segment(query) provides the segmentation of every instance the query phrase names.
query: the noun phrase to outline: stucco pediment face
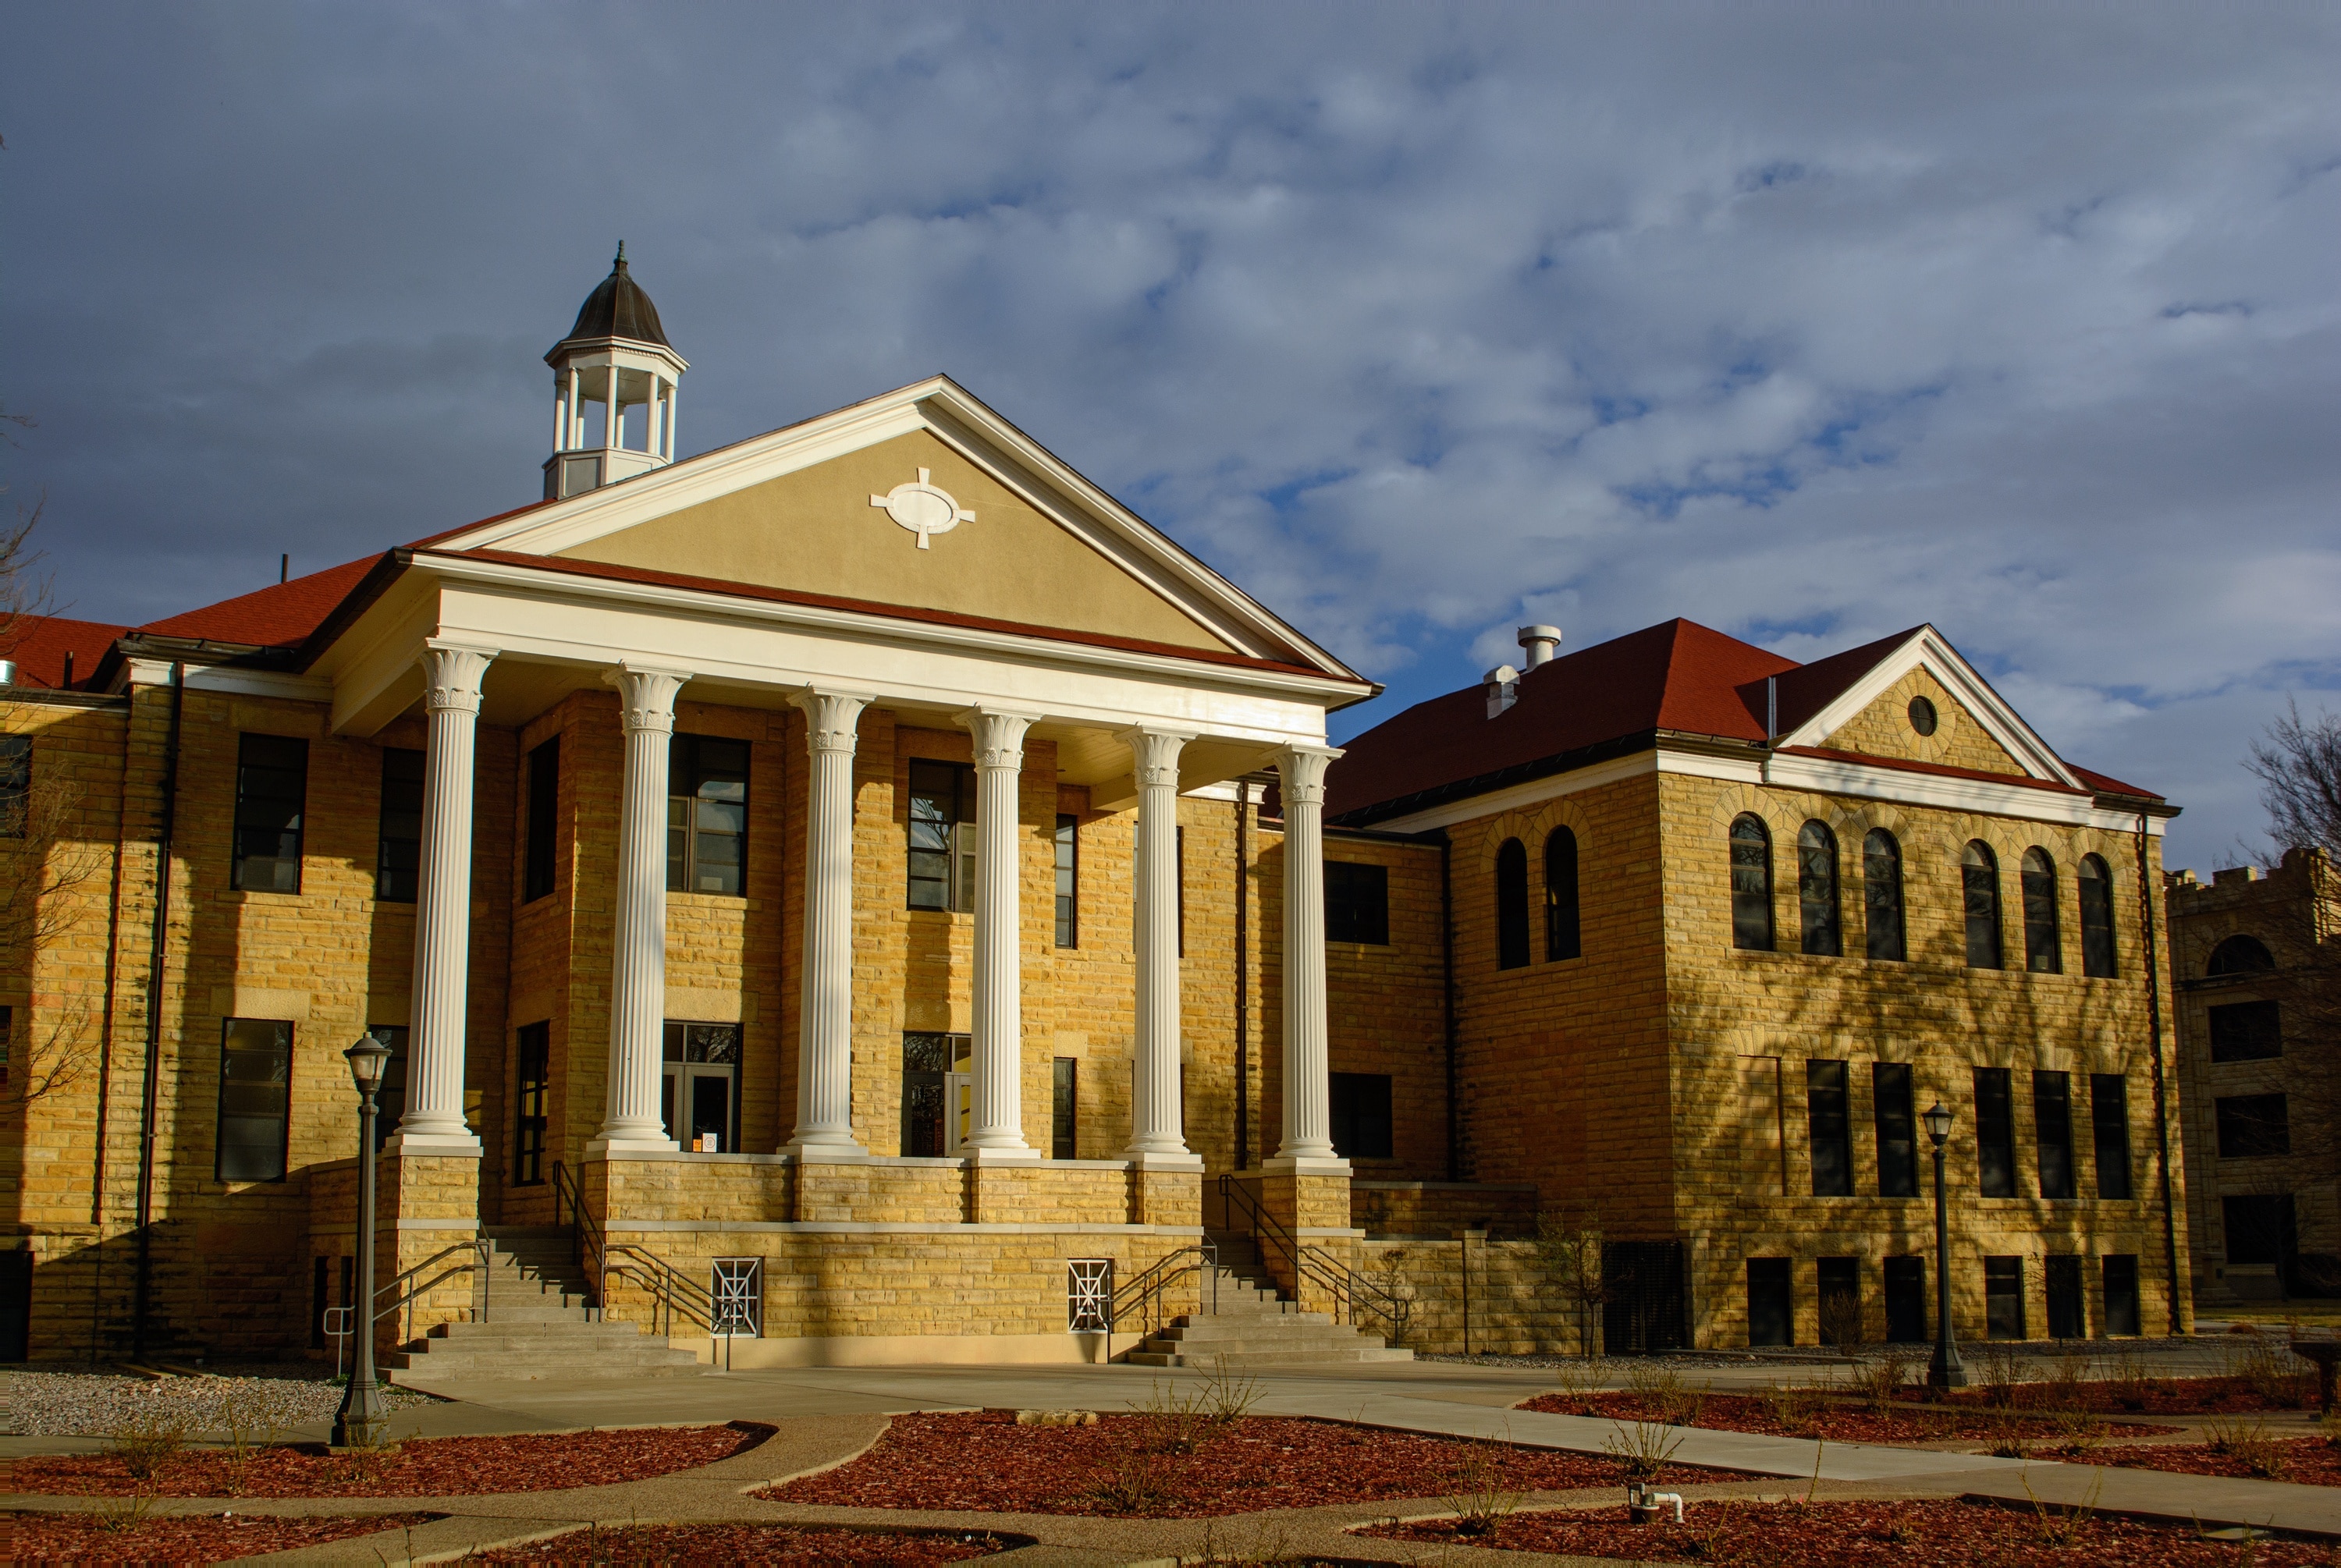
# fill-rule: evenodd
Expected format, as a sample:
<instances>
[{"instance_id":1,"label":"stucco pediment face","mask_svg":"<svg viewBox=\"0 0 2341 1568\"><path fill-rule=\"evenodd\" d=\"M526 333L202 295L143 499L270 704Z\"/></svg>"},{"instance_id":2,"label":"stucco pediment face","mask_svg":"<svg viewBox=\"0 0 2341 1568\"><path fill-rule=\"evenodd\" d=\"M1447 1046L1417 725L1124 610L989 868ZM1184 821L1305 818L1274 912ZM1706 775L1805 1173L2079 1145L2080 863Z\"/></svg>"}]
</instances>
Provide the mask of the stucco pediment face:
<instances>
[{"instance_id":1,"label":"stucco pediment face","mask_svg":"<svg viewBox=\"0 0 2341 1568\"><path fill-rule=\"evenodd\" d=\"M1045 514L928 431L902 434L556 551L563 557L1215 650L1229 647L1150 584Z\"/></svg>"},{"instance_id":2,"label":"stucco pediment face","mask_svg":"<svg viewBox=\"0 0 2341 1568\"><path fill-rule=\"evenodd\" d=\"M2020 777L2028 772L2024 764L1989 732L1977 716L1928 670L1921 665L1908 670L1882 694L1814 744L1833 749ZM1920 732L1923 711L1914 720L1913 705L1922 699L1933 713L1933 734Z\"/></svg>"}]
</instances>

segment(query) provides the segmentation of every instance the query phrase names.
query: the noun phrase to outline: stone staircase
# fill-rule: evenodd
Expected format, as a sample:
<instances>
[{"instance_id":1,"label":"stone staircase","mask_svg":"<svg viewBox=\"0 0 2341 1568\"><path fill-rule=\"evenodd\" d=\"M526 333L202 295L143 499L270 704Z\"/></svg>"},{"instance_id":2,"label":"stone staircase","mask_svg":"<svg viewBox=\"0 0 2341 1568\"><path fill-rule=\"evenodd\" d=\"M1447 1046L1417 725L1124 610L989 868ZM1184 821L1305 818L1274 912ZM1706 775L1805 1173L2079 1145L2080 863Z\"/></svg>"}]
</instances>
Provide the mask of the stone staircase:
<instances>
[{"instance_id":1,"label":"stone staircase","mask_svg":"<svg viewBox=\"0 0 2341 1568\"><path fill-rule=\"evenodd\" d=\"M572 1258L572 1234L566 1227L483 1227L491 1247L486 1275L473 1275L473 1320L443 1323L381 1361L392 1381L404 1385L465 1377L520 1380L684 1374L700 1369L699 1359L629 1323L603 1323L600 1309L587 1305L590 1297L585 1272Z\"/></svg>"},{"instance_id":2,"label":"stone staircase","mask_svg":"<svg viewBox=\"0 0 2341 1568\"><path fill-rule=\"evenodd\" d=\"M1213 1231L1207 1237L1218 1247L1219 1268L1207 1272L1202 1284L1203 1314L1182 1315L1141 1342L1125 1358L1132 1365L1236 1368L1411 1361L1411 1350L1387 1348L1380 1335L1333 1323L1330 1314L1303 1311L1282 1297L1261 1265L1254 1241L1240 1233Z\"/></svg>"}]
</instances>

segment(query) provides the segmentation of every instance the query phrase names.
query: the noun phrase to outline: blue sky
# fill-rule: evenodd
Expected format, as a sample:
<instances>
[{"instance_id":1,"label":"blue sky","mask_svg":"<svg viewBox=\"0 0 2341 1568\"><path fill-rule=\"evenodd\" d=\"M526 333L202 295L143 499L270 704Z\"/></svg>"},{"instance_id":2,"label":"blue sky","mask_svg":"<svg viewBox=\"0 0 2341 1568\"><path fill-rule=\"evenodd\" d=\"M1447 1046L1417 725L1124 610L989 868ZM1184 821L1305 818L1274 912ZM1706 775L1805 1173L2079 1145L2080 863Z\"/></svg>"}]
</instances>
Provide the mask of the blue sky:
<instances>
[{"instance_id":1,"label":"blue sky","mask_svg":"<svg viewBox=\"0 0 2341 1568\"><path fill-rule=\"evenodd\" d=\"M1366 717L1472 680L1527 620L1556 621L1575 648L1679 613L1806 659L1934 620L2067 756L2181 800L2172 864L2228 864L2258 827L2242 749L2293 691L2316 707L2341 684L2341 14L2329 7L1500 6L272 5L10 5L0 96L0 399L37 423L1 457L12 502L46 495L50 561L75 614L135 621L272 581L279 551L313 570L533 499L550 422L543 354L623 239L682 353L682 444L696 452L943 370L1392 690Z\"/></svg>"}]
</instances>

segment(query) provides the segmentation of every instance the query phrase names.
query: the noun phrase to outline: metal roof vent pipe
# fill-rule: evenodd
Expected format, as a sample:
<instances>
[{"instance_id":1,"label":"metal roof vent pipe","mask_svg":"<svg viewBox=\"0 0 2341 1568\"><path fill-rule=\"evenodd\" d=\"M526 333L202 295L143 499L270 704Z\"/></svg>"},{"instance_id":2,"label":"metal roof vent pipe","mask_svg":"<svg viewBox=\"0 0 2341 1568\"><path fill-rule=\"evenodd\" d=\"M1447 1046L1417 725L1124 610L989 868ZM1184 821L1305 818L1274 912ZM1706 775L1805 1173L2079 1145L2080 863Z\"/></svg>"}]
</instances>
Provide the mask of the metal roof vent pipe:
<instances>
[{"instance_id":1,"label":"metal roof vent pipe","mask_svg":"<svg viewBox=\"0 0 2341 1568\"><path fill-rule=\"evenodd\" d=\"M1519 628L1516 634L1519 645L1525 651L1524 670L1532 670L1554 659L1562 637L1561 630L1554 625L1538 624Z\"/></svg>"},{"instance_id":2,"label":"metal roof vent pipe","mask_svg":"<svg viewBox=\"0 0 2341 1568\"><path fill-rule=\"evenodd\" d=\"M1487 672L1482 678L1487 705L1487 717L1491 719L1508 710L1517 700L1519 672L1509 665L1500 665Z\"/></svg>"}]
</instances>

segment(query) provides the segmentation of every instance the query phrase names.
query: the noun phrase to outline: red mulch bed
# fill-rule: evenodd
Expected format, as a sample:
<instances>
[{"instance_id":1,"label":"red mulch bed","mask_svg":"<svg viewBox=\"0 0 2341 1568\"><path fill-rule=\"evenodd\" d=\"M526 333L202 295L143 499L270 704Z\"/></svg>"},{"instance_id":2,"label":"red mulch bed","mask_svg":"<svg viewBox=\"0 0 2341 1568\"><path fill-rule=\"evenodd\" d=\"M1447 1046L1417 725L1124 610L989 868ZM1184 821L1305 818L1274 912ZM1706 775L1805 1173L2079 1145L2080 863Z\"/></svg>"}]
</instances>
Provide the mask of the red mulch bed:
<instances>
[{"instance_id":1,"label":"red mulch bed","mask_svg":"<svg viewBox=\"0 0 2341 1568\"><path fill-rule=\"evenodd\" d=\"M1899 1501L1880 1503L1748 1503L1705 1502L1688 1504L1685 1524L1634 1525L1622 1506L1579 1512L1514 1513L1486 1534L1461 1536L1451 1521L1380 1527L1359 1533L1402 1540L1630 1560L1762 1564L1766 1568L2227 1568L2246 1562L2257 1568L2307 1568L2335 1561L2329 1544L2275 1540L2239 1543L2202 1540L2194 1529L2098 1516L2078 1523L2071 1544L2051 1545L2039 1513L1958 1502Z\"/></svg>"},{"instance_id":2,"label":"red mulch bed","mask_svg":"<svg viewBox=\"0 0 2341 1568\"><path fill-rule=\"evenodd\" d=\"M1942 1402L1962 1406L2001 1404L2018 1410L2084 1409L2100 1414L2242 1414L2315 1408L2316 1398L2315 1374L2256 1381L2240 1376L2094 1381L2067 1384L2049 1382L2016 1384L2003 1390L1974 1388L1943 1394L1922 1388L1904 1389L1898 1397L1914 1402Z\"/></svg>"},{"instance_id":3,"label":"red mulch bed","mask_svg":"<svg viewBox=\"0 0 2341 1568\"><path fill-rule=\"evenodd\" d=\"M670 1564L788 1564L802 1568L832 1564L923 1565L980 1557L1030 1543L1027 1538L982 1534L863 1531L840 1527L742 1523L650 1526L579 1531L548 1540L473 1554L466 1563L594 1565L623 1564L634 1568Z\"/></svg>"},{"instance_id":4,"label":"red mulch bed","mask_svg":"<svg viewBox=\"0 0 2341 1568\"><path fill-rule=\"evenodd\" d=\"M1509 1490L1574 1490L1622 1485L1623 1471L1610 1457L1438 1438L1302 1419L1245 1417L1230 1424L1192 1453L1159 1452L1162 1433L1149 1416L1109 1416L1088 1427L1023 1427L1005 1412L898 1416L876 1446L848 1464L759 1494L772 1501L848 1506L1149 1517L1197 1517L1398 1498L1436 1498L1459 1487L1459 1471L1476 1463ZM1734 1473L1674 1464L1664 1474L1672 1483L1739 1479Z\"/></svg>"},{"instance_id":5,"label":"red mulch bed","mask_svg":"<svg viewBox=\"0 0 2341 1568\"><path fill-rule=\"evenodd\" d=\"M186 1450L170 1459L150 1484L134 1480L118 1458L104 1454L21 1458L14 1462L14 1490L33 1494L124 1496L149 1490L159 1495L190 1497L450 1496L555 1490L643 1480L707 1464L751 1448L770 1434L770 1427L737 1424L726 1426L598 1431L542 1435L447 1438L404 1443L397 1454L372 1460L329 1454L319 1445L284 1445L254 1449L240 1467L230 1454L217 1450Z\"/></svg>"},{"instance_id":6,"label":"red mulch bed","mask_svg":"<svg viewBox=\"0 0 2341 1568\"><path fill-rule=\"evenodd\" d=\"M2300 1484L2341 1486L2341 1450L2331 1446L2324 1436L2266 1439L2251 1460L2197 1444L2109 1447L2074 1456L2080 1462L2118 1467L2226 1477L2276 1479Z\"/></svg>"},{"instance_id":7,"label":"red mulch bed","mask_svg":"<svg viewBox=\"0 0 2341 1568\"><path fill-rule=\"evenodd\" d=\"M1852 1443L1897 1444L1962 1438L2051 1439L2065 1429L2047 1415L2021 1415L1966 1405L1952 1409L1916 1408L1882 1416L1870 1406L1821 1400L1810 1403L1800 1424L1785 1424L1768 1400L1751 1395L1714 1394L1699 1397L1698 1413L1685 1424L1698 1428ZM1630 1393L1612 1392L1584 1395L1544 1394L1527 1401L1518 1408L1538 1412L1632 1421L1665 1421L1667 1414ZM2166 1434L2182 1428L2124 1421L2114 1430L2120 1435Z\"/></svg>"},{"instance_id":8,"label":"red mulch bed","mask_svg":"<svg viewBox=\"0 0 2341 1568\"><path fill-rule=\"evenodd\" d=\"M0 1528L0 1562L95 1564L208 1563L269 1553L317 1546L334 1541L423 1523L437 1516L419 1513L349 1517L279 1518L249 1514L152 1516L131 1527L110 1531L100 1515L21 1513L8 1515Z\"/></svg>"}]
</instances>

